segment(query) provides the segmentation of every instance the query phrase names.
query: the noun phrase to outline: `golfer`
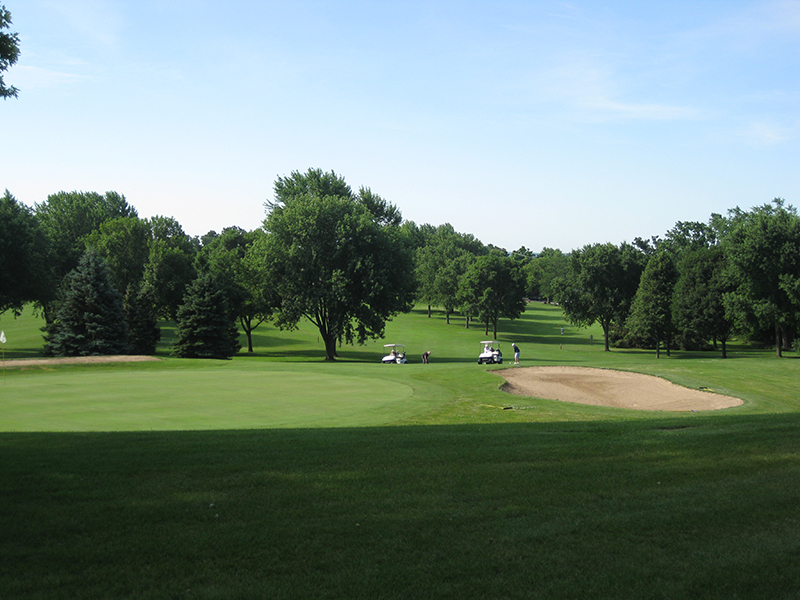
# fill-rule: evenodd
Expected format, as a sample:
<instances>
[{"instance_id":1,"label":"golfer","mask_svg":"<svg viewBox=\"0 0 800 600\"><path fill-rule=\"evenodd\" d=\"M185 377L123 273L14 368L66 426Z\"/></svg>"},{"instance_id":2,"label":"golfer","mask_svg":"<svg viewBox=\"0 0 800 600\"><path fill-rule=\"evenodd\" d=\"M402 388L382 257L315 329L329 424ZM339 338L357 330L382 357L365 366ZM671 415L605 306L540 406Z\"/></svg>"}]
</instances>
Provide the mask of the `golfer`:
<instances>
[{"instance_id":1,"label":"golfer","mask_svg":"<svg viewBox=\"0 0 800 600\"><path fill-rule=\"evenodd\" d=\"M429 357L431 353L430 351L425 351L427 352L423 353L422 358L423 364L429 364Z\"/></svg>"},{"instance_id":2,"label":"golfer","mask_svg":"<svg viewBox=\"0 0 800 600\"><path fill-rule=\"evenodd\" d=\"M516 366L517 365L519 364L520 350L516 345L516 344L512 343L512 347L514 354L514 358Z\"/></svg>"}]
</instances>

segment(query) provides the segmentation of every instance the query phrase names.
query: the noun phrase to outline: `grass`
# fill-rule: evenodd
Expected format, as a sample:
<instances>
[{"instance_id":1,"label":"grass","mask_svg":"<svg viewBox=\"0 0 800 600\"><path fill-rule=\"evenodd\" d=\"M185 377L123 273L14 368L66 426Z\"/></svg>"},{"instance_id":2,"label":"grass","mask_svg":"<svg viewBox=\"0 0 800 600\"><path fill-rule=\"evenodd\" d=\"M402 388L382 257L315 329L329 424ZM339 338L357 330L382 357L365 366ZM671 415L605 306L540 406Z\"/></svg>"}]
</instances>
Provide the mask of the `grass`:
<instances>
[{"instance_id":1,"label":"grass","mask_svg":"<svg viewBox=\"0 0 800 600\"><path fill-rule=\"evenodd\" d=\"M12 598L794 598L800 595L800 420L797 382L800 360L774 358L772 352L735 344L725 362L709 353L674 353L657 361L651 352L603 350L599 331L570 329L554 306L533 305L520 321L502 324L501 341L522 347L524 364L560 364L625 369L658 375L691 387L703 386L744 398L743 407L704 413L649 413L511 397L499 391L500 378L475 363L484 330L417 310L389 324L386 342L405 343L413 362L399 367L378 364L383 342L342 350L339 364L325 364L313 329L284 334L268 327L257 330L256 353L229 361L187 361L169 358L165 342L159 363L6 369L0 404L0 597ZM3 316L7 358L36 354L36 325L28 316L14 322ZM433 362L425 367L415 355L430 348Z\"/></svg>"}]
</instances>

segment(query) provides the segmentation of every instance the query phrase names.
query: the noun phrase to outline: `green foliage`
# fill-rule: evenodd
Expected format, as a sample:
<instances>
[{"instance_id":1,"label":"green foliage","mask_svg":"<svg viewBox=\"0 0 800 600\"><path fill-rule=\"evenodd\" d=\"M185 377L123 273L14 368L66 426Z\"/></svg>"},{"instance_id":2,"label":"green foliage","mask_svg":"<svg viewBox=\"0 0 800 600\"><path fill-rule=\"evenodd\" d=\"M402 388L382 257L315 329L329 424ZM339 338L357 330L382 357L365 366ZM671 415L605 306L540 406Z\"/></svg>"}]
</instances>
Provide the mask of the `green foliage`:
<instances>
[{"instance_id":1,"label":"green foliage","mask_svg":"<svg viewBox=\"0 0 800 600\"><path fill-rule=\"evenodd\" d=\"M445 308L448 321L450 315L458 306L458 291L459 281L476 256L485 253L485 248L473 235L457 233L450 224L445 224L429 232L423 245L417 248L415 254L415 272L418 285L417 299L431 305L437 305Z\"/></svg>"},{"instance_id":2,"label":"green foliage","mask_svg":"<svg viewBox=\"0 0 800 600\"><path fill-rule=\"evenodd\" d=\"M613 323L620 325L625 322L638 287L646 255L626 243L618 247L612 244L594 244L573 252L570 256L569 271L552 283L561 302L567 319L572 324L585 327L598 322L603 329L605 340L605 350L609 351L609 333Z\"/></svg>"},{"instance_id":3,"label":"green foliage","mask_svg":"<svg viewBox=\"0 0 800 600\"><path fill-rule=\"evenodd\" d=\"M127 216L110 219L100 224L98 229L88 234L85 238L85 246L93 250L104 259L108 267L112 283L122 293L130 287L138 288L141 282L149 253L150 229L147 222L135 216Z\"/></svg>"},{"instance_id":4,"label":"green foliage","mask_svg":"<svg viewBox=\"0 0 800 600\"><path fill-rule=\"evenodd\" d=\"M303 316L318 328L325 345L326 360L335 360L337 341L364 343L369 338L382 337L387 320L397 313L410 309L414 283L411 254L400 228L393 224L393 209L377 201L373 194L365 204L363 197L353 196L344 180L334 174L311 170L305 175L294 172L289 181L279 178L275 185L276 197L264 225L267 235L258 241L253 251L258 254L258 266L267 281L273 282L281 304L276 312L276 322L282 327L293 328Z\"/></svg>"},{"instance_id":5,"label":"green foliage","mask_svg":"<svg viewBox=\"0 0 800 600\"><path fill-rule=\"evenodd\" d=\"M353 192L342 176L337 175L334 171L324 172L320 169L309 169L305 174L294 170L289 177L278 177L274 185L275 200L266 202L265 207L269 213L290 203L292 199L309 196L322 198L326 196L352 198Z\"/></svg>"},{"instance_id":6,"label":"green foliage","mask_svg":"<svg viewBox=\"0 0 800 600\"><path fill-rule=\"evenodd\" d=\"M556 280L569 269L569 257L557 249L544 248L540 254L526 263L524 267L526 278L527 296L531 298L542 297L549 302L555 299L557 291Z\"/></svg>"},{"instance_id":7,"label":"green foliage","mask_svg":"<svg viewBox=\"0 0 800 600\"><path fill-rule=\"evenodd\" d=\"M685 343L696 344L700 341L714 340L722 343L722 357L727 358L727 342L733 332L733 323L726 313L723 297L732 291L727 272L726 255L721 247L715 246L708 248L700 248L687 252L678 264L679 277L675 288L673 300L673 320Z\"/></svg>"},{"instance_id":8,"label":"green foliage","mask_svg":"<svg viewBox=\"0 0 800 600\"><path fill-rule=\"evenodd\" d=\"M171 246L163 240L152 240L148 261L145 267L143 278L143 285L149 296L153 298L159 316L171 320L177 319L178 310L188 286L196 277L194 266L193 256L181 249Z\"/></svg>"},{"instance_id":9,"label":"green foliage","mask_svg":"<svg viewBox=\"0 0 800 600\"><path fill-rule=\"evenodd\" d=\"M674 286L677 279L677 271L672 257L668 251L660 250L650 257L645 268L627 320L627 326L632 335L649 344L655 344L657 358L659 357L661 342L665 343L669 356L672 331L672 306Z\"/></svg>"},{"instance_id":10,"label":"green foliage","mask_svg":"<svg viewBox=\"0 0 800 600\"><path fill-rule=\"evenodd\" d=\"M784 200L776 199L772 203L757 207L746 213L737 209L730 212L731 227L721 242L729 260L731 278L735 286L735 291L725 295L726 307L741 329L747 324L773 327L775 332L775 347L777 356L781 356L785 337L790 337L796 332L800 316L800 305L797 292L800 285L800 219L794 207L784 205Z\"/></svg>"},{"instance_id":11,"label":"green foliage","mask_svg":"<svg viewBox=\"0 0 800 600\"><path fill-rule=\"evenodd\" d=\"M61 192L48 196L44 203L35 205L35 212L50 243L51 254L49 258L50 274L49 287L53 292L58 289L65 276L77 266L86 249L85 241L88 236L99 229L104 222L119 217L137 217L136 210L130 206L122 195L115 192L108 192L103 195L93 192ZM44 304L45 314L48 321L52 320L57 304L54 293Z\"/></svg>"},{"instance_id":12,"label":"green foliage","mask_svg":"<svg viewBox=\"0 0 800 600\"><path fill-rule=\"evenodd\" d=\"M87 251L79 262L78 267L65 278L61 300L54 322L46 326L45 354L56 356L85 356L127 354L130 350L128 327L123 310L121 296L111 284L108 271L103 260L93 252Z\"/></svg>"},{"instance_id":13,"label":"green foliage","mask_svg":"<svg viewBox=\"0 0 800 600\"><path fill-rule=\"evenodd\" d=\"M463 311L485 325L487 335L490 325L493 329L494 340L497 338L497 326L499 318L517 319L525 309L525 277L520 264L512 258L495 254L488 254L474 259L460 279L458 291L458 299Z\"/></svg>"},{"instance_id":14,"label":"green foliage","mask_svg":"<svg viewBox=\"0 0 800 600\"><path fill-rule=\"evenodd\" d=\"M126 292L123 303L123 308L128 325L130 335L131 353L138 355L150 355L155 354L158 342L161 338L161 332L153 299L144 288L140 287L138 291L130 285Z\"/></svg>"},{"instance_id":15,"label":"green foliage","mask_svg":"<svg viewBox=\"0 0 800 600\"><path fill-rule=\"evenodd\" d=\"M6 190L4 195L0 198L0 313L10 309L20 312L25 303L44 300L49 294L47 273L48 241L31 209L20 203Z\"/></svg>"},{"instance_id":16,"label":"green foliage","mask_svg":"<svg viewBox=\"0 0 800 600\"><path fill-rule=\"evenodd\" d=\"M5 99L11 97L17 97L19 91L16 87L5 84L2 73L17 62L20 54L19 45L19 37L17 33L7 33L2 30L9 29L12 23L11 14L4 5L0 5L0 97Z\"/></svg>"},{"instance_id":17,"label":"green foliage","mask_svg":"<svg viewBox=\"0 0 800 600\"><path fill-rule=\"evenodd\" d=\"M237 329L235 325L235 318L228 306L228 300L225 290L219 285L211 274L202 274L188 288L182 305L178 308L176 337L173 343L173 355L183 358L199 358L228 359L237 353L240 348Z\"/></svg>"},{"instance_id":18,"label":"green foliage","mask_svg":"<svg viewBox=\"0 0 800 600\"><path fill-rule=\"evenodd\" d=\"M225 288L232 309L246 335L248 352L253 352L252 334L257 327L269 319L277 302L272 285L258 270L258 254L253 250L255 239L265 234L260 230L248 232L236 227L224 229L221 234L209 240L198 255L197 260L198 271L212 273L219 284Z\"/></svg>"}]
</instances>

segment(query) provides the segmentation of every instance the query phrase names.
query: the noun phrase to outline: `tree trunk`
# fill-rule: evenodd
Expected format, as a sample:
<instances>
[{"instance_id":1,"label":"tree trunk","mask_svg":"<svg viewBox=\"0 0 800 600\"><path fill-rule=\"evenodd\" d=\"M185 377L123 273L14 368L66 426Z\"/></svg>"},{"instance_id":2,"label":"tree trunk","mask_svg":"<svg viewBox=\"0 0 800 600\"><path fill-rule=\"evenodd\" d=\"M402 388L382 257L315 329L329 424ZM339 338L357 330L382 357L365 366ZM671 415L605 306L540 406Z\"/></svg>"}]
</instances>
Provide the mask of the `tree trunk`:
<instances>
[{"instance_id":1,"label":"tree trunk","mask_svg":"<svg viewBox=\"0 0 800 600\"><path fill-rule=\"evenodd\" d=\"M449 316L450 318L450 311L446 309L446 324L449 325L450 323Z\"/></svg>"},{"instance_id":2,"label":"tree trunk","mask_svg":"<svg viewBox=\"0 0 800 600\"><path fill-rule=\"evenodd\" d=\"M489 328L489 323L488 319L485 323L485 335L488 336Z\"/></svg>"},{"instance_id":3,"label":"tree trunk","mask_svg":"<svg viewBox=\"0 0 800 600\"><path fill-rule=\"evenodd\" d=\"M779 324L775 324L775 338L776 356L781 359L782 356L782 341L781 328Z\"/></svg>"},{"instance_id":4,"label":"tree trunk","mask_svg":"<svg viewBox=\"0 0 800 600\"><path fill-rule=\"evenodd\" d=\"M604 351L610 351L609 338L609 325L603 324L602 327L603 327L604 335L604 345L605 343Z\"/></svg>"},{"instance_id":5,"label":"tree trunk","mask_svg":"<svg viewBox=\"0 0 800 600\"><path fill-rule=\"evenodd\" d=\"M254 352L253 347L252 334L252 330L248 328L245 332L247 341L247 351L248 353L252 353Z\"/></svg>"},{"instance_id":6,"label":"tree trunk","mask_svg":"<svg viewBox=\"0 0 800 600\"><path fill-rule=\"evenodd\" d=\"M247 353L253 353L252 330L254 329L251 326L250 320L240 317L239 321L246 336L247 342Z\"/></svg>"},{"instance_id":7,"label":"tree trunk","mask_svg":"<svg viewBox=\"0 0 800 600\"><path fill-rule=\"evenodd\" d=\"M722 357L723 359L727 358L726 340L723 338L722 340L721 338Z\"/></svg>"},{"instance_id":8,"label":"tree trunk","mask_svg":"<svg viewBox=\"0 0 800 600\"><path fill-rule=\"evenodd\" d=\"M658 360L660 357L660 340L656 339L656 356Z\"/></svg>"},{"instance_id":9,"label":"tree trunk","mask_svg":"<svg viewBox=\"0 0 800 600\"><path fill-rule=\"evenodd\" d=\"M431 318L432 313L431 309L431 305L429 304L428 303L427 310L428 314L428 318Z\"/></svg>"},{"instance_id":10,"label":"tree trunk","mask_svg":"<svg viewBox=\"0 0 800 600\"><path fill-rule=\"evenodd\" d=\"M321 333L325 346L326 355L325 360L328 361L334 361L336 358L336 340L335 336L327 333L321 332Z\"/></svg>"},{"instance_id":11,"label":"tree trunk","mask_svg":"<svg viewBox=\"0 0 800 600\"><path fill-rule=\"evenodd\" d=\"M470 318L469 315L466 315L465 318L465 328L468 329L469 329Z\"/></svg>"},{"instance_id":12,"label":"tree trunk","mask_svg":"<svg viewBox=\"0 0 800 600\"><path fill-rule=\"evenodd\" d=\"M497 340L497 320L494 320L493 323L493 339Z\"/></svg>"}]
</instances>

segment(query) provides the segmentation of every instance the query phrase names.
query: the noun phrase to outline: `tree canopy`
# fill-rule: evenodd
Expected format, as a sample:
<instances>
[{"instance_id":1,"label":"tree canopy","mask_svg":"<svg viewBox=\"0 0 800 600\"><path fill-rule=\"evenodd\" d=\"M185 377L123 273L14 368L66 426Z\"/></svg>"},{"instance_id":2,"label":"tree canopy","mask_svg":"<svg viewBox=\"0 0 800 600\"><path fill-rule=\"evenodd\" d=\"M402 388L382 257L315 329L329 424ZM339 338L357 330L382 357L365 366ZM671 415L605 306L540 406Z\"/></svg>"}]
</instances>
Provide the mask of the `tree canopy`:
<instances>
[{"instance_id":1,"label":"tree canopy","mask_svg":"<svg viewBox=\"0 0 800 600\"><path fill-rule=\"evenodd\" d=\"M399 312L410 310L414 291L413 268L410 251L394 218L386 219L397 210L370 193L369 202L363 201L363 193L355 196L343 179L333 173L311 170L306 174L295 173L287 180L279 178L275 186L275 202L268 204L270 211L264 223L266 235L256 242L260 268L268 280L274 282L279 305L276 311L276 324L292 329L303 316L317 327L324 342L326 360L335 360L337 341L364 343L369 338L381 338L387 320Z\"/></svg>"},{"instance_id":2,"label":"tree canopy","mask_svg":"<svg viewBox=\"0 0 800 600\"><path fill-rule=\"evenodd\" d=\"M525 277L520 264L512 258L493 254L476 257L461 278L458 295L460 304L466 313L484 323L487 334L490 326L496 339L499 317L517 319L525 309Z\"/></svg>"},{"instance_id":3,"label":"tree canopy","mask_svg":"<svg viewBox=\"0 0 800 600\"><path fill-rule=\"evenodd\" d=\"M19 37L17 33L8 33L2 30L9 29L12 23L11 14L4 5L0 5L0 97L6 99L10 97L17 97L19 91L16 87L7 85L4 81L2 73L6 71L17 62L20 54L19 43Z\"/></svg>"},{"instance_id":4,"label":"tree canopy","mask_svg":"<svg viewBox=\"0 0 800 600\"><path fill-rule=\"evenodd\" d=\"M10 309L20 312L25 303L42 300L49 295L48 260L49 242L32 210L20 203L6 190L4 195L0 198L0 313Z\"/></svg>"},{"instance_id":5,"label":"tree canopy","mask_svg":"<svg viewBox=\"0 0 800 600\"><path fill-rule=\"evenodd\" d=\"M627 318L630 306L638 287L643 266L644 255L632 246L624 244L618 247L610 243L589 245L571 254L568 272L555 283L558 296L562 304L567 320L577 326L589 326L596 322L603 328L605 341L605 350L609 351L609 332L613 323L621 324Z\"/></svg>"},{"instance_id":6,"label":"tree canopy","mask_svg":"<svg viewBox=\"0 0 800 600\"><path fill-rule=\"evenodd\" d=\"M178 357L190 358L230 359L240 348L237 329L235 325L235 317L229 308L227 294L210 273L200 275L188 288L183 302L178 310L177 318L176 335L173 344L173 354Z\"/></svg>"},{"instance_id":7,"label":"tree canopy","mask_svg":"<svg viewBox=\"0 0 800 600\"><path fill-rule=\"evenodd\" d=\"M57 356L81 356L126 354L130 351L128 327L123 309L121 295L111 284L107 268L102 258L92 251L87 251L80 260L78 265L64 280L62 298L54 322L46 326L46 337L45 354Z\"/></svg>"},{"instance_id":8,"label":"tree canopy","mask_svg":"<svg viewBox=\"0 0 800 600\"><path fill-rule=\"evenodd\" d=\"M747 323L773 327L775 334L776 356L782 356L783 338L793 336L796 332L800 310L797 291L800 287L800 219L795 208L786 205L782 199L775 199L772 203L763 205L746 212L735 209L730 212L731 226L722 243L729 260L730 274L736 289L725 296L726 307L742 329Z\"/></svg>"},{"instance_id":9,"label":"tree canopy","mask_svg":"<svg viewBox=\"0 0 800 600\"><path fill-rule=\"evenodd\" d=\"M252 332L271 317L275 300L272 283L258 271L258 255L253 251L254 241L265 233L260 230L247 232L237 227L231 227L224 230L204 245L197 258L197 271L212 273L228 295L231 309L238 319L247 339L247 351L253 353Z\"/></svg>"},{"instance_id":10,"label":"tree canopy","mask_svg":"<svg viewBox=\"0 0 800 600\"><path fill-rule=\"evenodd\" d=\"M655 344L656 356L660 356L661 343L664 342L669 356L671 336L673 328L672 304L674 287L677 279L677 271L670 252L662 249L650 257L642 274L639 286L631 306L630 314L627 320L627 327L632 334L645 342Z\"/></svg>"}]
</instances>

